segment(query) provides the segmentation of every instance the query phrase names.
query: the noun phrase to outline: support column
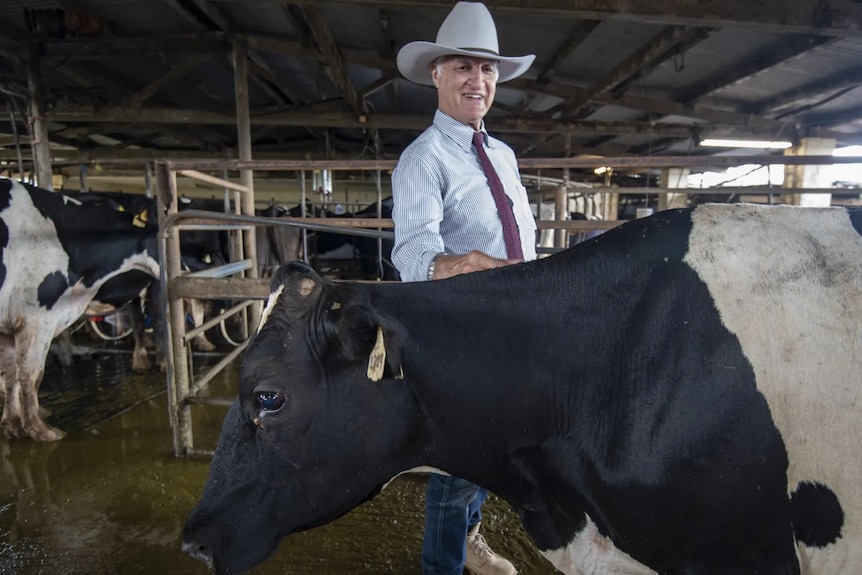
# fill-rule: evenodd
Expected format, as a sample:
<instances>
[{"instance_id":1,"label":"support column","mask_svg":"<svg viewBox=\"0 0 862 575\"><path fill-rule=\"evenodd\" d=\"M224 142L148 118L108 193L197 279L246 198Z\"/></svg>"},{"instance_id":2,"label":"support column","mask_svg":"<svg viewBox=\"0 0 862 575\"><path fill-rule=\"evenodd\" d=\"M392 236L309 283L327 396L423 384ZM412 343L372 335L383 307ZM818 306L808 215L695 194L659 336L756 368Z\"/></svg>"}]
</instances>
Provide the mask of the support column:
<instances>
[{"instance_id":1,"label":"support column","mask_svg":"<svg viewBox=\"0 0 862 575\"><path fill-rule=\"evenodd\" d=\"M555 189L555 221L565 221L568 217L568 189L564 184ZM567 247L567 243L568 231L564 229L556 229L554 233L554 247L559 248L563 248Z\"/></svg>"},{"instance_id":2,"label":"support column","mask_svg":"<svg viewBox=\"0 0 862 575\"><path fill-rule=\"evenodd\" d=\"M619 206L619 193L608 193L603 195L603 199L601 208L602 212L603 220L608 221L614 221L618 220ZM607 168L604 173L605 187L608 188L612 187L612 168Z\"/></svg>"},{"instance_id":3,"label":"support column","mask_svg":"<svg viewBox=\"0 0 862 575\"><path fill-rule=\"evenodd\" d=\"M827 188L831 187L830 165L786 165L784 169L784 179L783 188ZM785 150L785 155L795 156L808 155L827 155L831 156L835 148L836 140L831 138L803 138L798 145ZM820 193L814 194L799 193L797 194L783 194L780 199L781 203L810 207L831 206L831 194Z\"/></svg>"},{"instance_id":4,"label":"support column","mask_svg":"<svg viewBox=\"0 0 862 575\"><path fill-rule=\"evenodd\" d=\"M663 168L661 171L661 187L667 189L669 192L660 194L658 198L658 211L670 209L686 207L688 203L688 195L685 193L672 193L673 189L688 187L688 177L690 173L689 168Z\"/></svg>"},{"instance_id":5,"label":"support column","mask_svg":"<svg viewBox=\"0 0 862 575\"><path fill-rule=\"evenodd\" d=\"M235 88L239 161L252 161L252 153L248 83L248 46L246 40L239 38L234 40L233 47L233 61L235 76ZM255 230L253 225L247 230L243 230L243 247L245 257L252 260L253 264L251 268L246 271L246 277L253 278L258 278ZM255 216L255 208L252 170L240 170L241 184L247 187L248 191L242 194L242 214ZM256 330L259 323L261 311L260 301L249 305L249 314L250 332Z\"/></svg>"},{"instance_id":6,"label":"support column","mask_svg":"<svg viewBox=\"0 0 862 575\"><path fill-rule=\"evenodd\" d=\"M51 164L49 134L45 115L44 90L41 75L40 61L41 57L41 47L39 43L32 43L30 53L30 62L28 68L28 86L30 103L29 120L31 125L32 149L34 167L33 172L38 186L50 190L54 190Z\"/></svg>"}]
</instances>

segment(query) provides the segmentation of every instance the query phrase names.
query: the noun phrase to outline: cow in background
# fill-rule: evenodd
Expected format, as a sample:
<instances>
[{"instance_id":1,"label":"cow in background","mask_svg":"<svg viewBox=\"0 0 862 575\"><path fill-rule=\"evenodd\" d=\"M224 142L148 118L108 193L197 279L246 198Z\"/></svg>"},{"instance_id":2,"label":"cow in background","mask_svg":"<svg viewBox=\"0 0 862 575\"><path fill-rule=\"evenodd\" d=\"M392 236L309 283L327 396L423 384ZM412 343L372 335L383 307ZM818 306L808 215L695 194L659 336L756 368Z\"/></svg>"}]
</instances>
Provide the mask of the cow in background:
<instances>
[{"instance_id":1,"label":"cow in background","mask_svg":"<svg viewBox=\"0 0 862 575\"><path fill-rule=\"evenodd\" d=\"M146 314L157 319L148 323L157 330L161 330L161 285L153 285L145 294L145 298L123 308L121 312L129 315L133 331L134 345L132 367L136 372L147 372L153 368L147 351L148 339L145 332ZM186 271L201 271L225 263L225 244L220 232L205 230L188 230L180 233L182 268ZM156 225L157 204L155 199L141 195L118 192L63 192L70 201L90 206L102 206L122 212L139 214L144 221L151 221ZM202 324L205 316L205 302L195 299L186 299L185 304L194 326ZM193 344L199 351L211 351L217 348L207 337L204 332L193 338ZM179 201L179 209L200 209L199 206L188 201ZM162 357L161 349L162 337L158 332L155 339L158 357ZM109 315L94 308L87 312L93 315ZM159 359L160 366L164 369L163 360ZM120 308L108 307L116 311Z\"/></svg>"},{"instance_id":2,"label":"cow in background","mask_svg":"<svg viewBox=\"0 0 862 575\"><path fill-rule=\"evenodd\" d=\"M391 252L394 244L392 240L384 239L381 244L379 239L346 233L326 232L314 232L309 243L309 261L315 269L321 270L334 260L357 260L359 265L359 278L352 277L336 272L342 279L380 279L390 281L400 281L400 275L391 260ZM378 218L378 203L375 202L354 213L336 214L329 212L318 213L315 217L348 218ZM391 218L393 200L390 196L380 201L379 218Z\"/></svg>"},{"instance_id":3,"label":"cow in background","mask_svg":"<svg viewBox=\"0 0 862 575\"><path fill-rule=\"evenodd\" d=\"M63 437L65 433L45 423L40 414L38 392L51 340L87 312L101 311L128 303L125 298L142 294L123 280L146 284L142 289L158 282L159 272L157 241L157 226L142 221L138 214L118 211L109 207L78 205L59 192L53 192L6 179L0 179L0 358L0 374L4 404L1 425L7 436L52 442ZM114 293L111 288L121 283L121 294Z\"/></svg>"},{"instance_id":4,"label":"cow in background","mask_svg":"<svg viewBox=\"0 0 862 575\"><path fill-rule=\"evenodd\" d=\"M280 264L301 259L302 251L301 241L302 233L299 227L279 225L258 227L256 231L256 246L258 266L258 276L264 278L271 278ZM295 217L299 215L273 204L264 209L256 210L256 215L264 217L276 218L283 217Z\"/></svg>"}]
</instances>

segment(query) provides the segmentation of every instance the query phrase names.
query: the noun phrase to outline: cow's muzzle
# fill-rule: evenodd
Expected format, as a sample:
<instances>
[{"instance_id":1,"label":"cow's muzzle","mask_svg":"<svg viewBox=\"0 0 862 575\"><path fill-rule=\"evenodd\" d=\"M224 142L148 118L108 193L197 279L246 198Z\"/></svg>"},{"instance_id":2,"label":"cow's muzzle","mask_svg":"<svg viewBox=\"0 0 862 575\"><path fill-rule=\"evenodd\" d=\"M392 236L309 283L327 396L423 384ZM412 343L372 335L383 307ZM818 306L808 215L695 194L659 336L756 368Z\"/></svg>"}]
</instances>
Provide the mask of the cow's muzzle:
<instances>
[{"instance_id":1,"label":"cow's muzzle","mask_svg":"<svg viewBox=\"0 0 862 575\"><path fill-rule=\"evenodd\" d=\"M182 547L182 552L194 559L205 563L211 571L214 569L214 562L212 554L206 546L191 542L183 542Z\"/></svg>"}]
</instances>

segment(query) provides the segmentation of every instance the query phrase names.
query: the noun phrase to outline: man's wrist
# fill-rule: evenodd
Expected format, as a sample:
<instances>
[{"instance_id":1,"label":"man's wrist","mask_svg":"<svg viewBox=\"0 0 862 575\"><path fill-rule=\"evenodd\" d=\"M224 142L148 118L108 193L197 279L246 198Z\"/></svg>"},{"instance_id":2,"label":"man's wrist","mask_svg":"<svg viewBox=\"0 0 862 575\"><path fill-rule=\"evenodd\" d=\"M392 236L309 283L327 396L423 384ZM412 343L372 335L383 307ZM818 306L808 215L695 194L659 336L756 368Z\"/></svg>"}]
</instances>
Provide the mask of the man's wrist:
<instances>
[{"instance_id":1,"label":"man's wrist","mask_svg":"<svg viewBox=\"0 0 862 575\"><path fill-rule=\"evenodd\" d=\"M435 255L432 259L428 267L426 280L433 280L436 267L437 259L442 255L446 255L445 251Z\"/></svg>"}]
</instances>

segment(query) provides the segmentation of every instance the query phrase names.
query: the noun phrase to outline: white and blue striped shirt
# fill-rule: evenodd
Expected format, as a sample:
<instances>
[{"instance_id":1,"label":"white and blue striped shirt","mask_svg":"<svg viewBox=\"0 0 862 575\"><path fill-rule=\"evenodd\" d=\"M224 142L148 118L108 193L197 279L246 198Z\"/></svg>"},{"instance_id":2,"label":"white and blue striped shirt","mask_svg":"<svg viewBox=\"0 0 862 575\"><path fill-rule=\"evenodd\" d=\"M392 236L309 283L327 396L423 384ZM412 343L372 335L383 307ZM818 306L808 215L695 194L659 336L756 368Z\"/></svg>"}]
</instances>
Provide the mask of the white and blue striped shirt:
<instances>
[{"instance_id":1,"label":"white and blue striped shirt","mask_svg":"<svg viewBox=\"0 0 862 575\"><path fill-rule=\"evenodd\" d=\"M439 253L462 255L476 249L503 260L507 258L502 226L487 179L472 145L473 129L437 110L432 125L404 150L392 175L393 205L392 217L395 225L395 240L392 259L403 281L425 280L431 260ZM521 183L514 152L505 144L485 133L486 151L510 199L518 226L525 260L536 259L536 226L524 187Z\"/></svg>"}]
</instances>

